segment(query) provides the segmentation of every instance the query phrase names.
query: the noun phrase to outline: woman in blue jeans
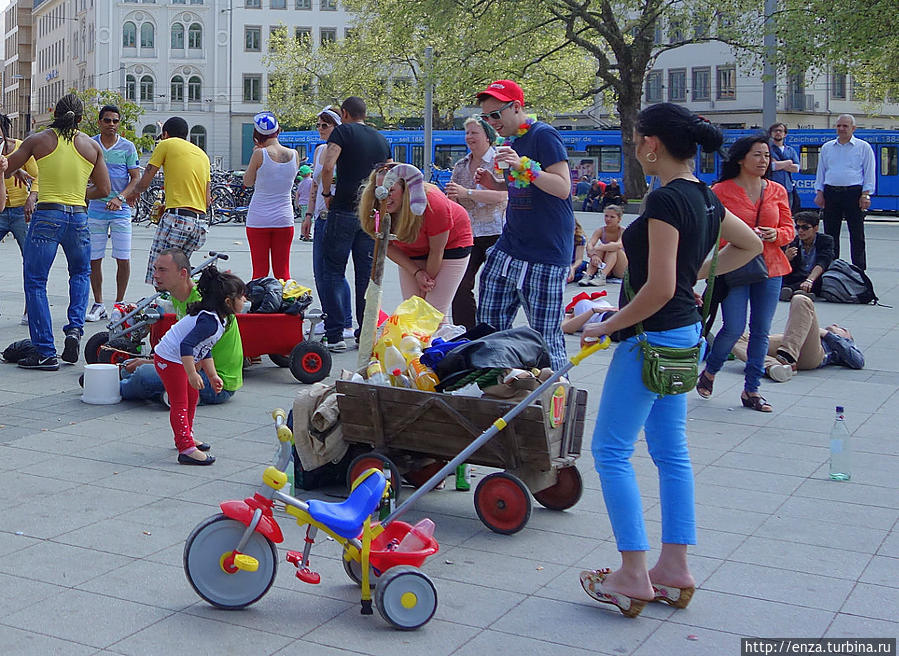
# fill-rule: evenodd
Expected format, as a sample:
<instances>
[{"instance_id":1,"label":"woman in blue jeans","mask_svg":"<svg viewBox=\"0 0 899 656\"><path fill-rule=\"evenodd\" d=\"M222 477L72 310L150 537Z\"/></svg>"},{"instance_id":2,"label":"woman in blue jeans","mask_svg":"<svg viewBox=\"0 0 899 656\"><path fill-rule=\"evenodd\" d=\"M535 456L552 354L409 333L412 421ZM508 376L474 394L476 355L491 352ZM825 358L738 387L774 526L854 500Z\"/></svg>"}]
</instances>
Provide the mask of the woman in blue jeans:
<instances>
[{"instance_id":1,"label":"woman in blue jeans","mask_svg":"<svg viewBox=\"0 0 899 656\"><path fill-rule=\"evenodd\" d=\"M781 277L791 271L791 266L781 248L793 239L794 229L787 192L783 186L765 179L770 170L770 154L767 136L763 133L735 140L722 167L721 180L711 188L724 205L758 234L763 243L763 255L768 271L768 278L759 282L730 288L721 304L723 325L714 340L704 371L697 384L697 393L705 399L711 396L715 377L745 329L749 311L749 337L744 386L740 401L744 407L763 412L772 412L772 407L759 393L760 381L765 372L764 360L768 350L768 336L781 289Z\"/></svg>"},{"instance_id":2,"label":"woman in blue jeans","mask_svg":"<svg viewBox=\"0 0 899 656\"><path fill-rule=\"evenodd\" d=\"M679 106L662 102L639 113L634 132L636 155L647 175L658 176L663 186L648 195L643 213L625 230L622 239L628 262L628 278L635 295L629 301L622 290L619 312L605 322L586 325L583 341L618 331L622 339L615 352L606 376L591 448L621 559L621 567L582 571L579 579L591 599L616 606L625 616L636 617L648 601L661 601L683 609L691 599L695 583L687 563L687 545L695 544L693 476L686 440L686 399L685 395L658 396L642 382L642 352L637 343L643 338L656 345L686 348L696 346L702 332L693 290L697 278L705 276L709 263L703 264L714 245L719 229L729 244L718 255L718 272L740 267L762 249L758 239L744 223L723 208L720 202L692 173L697 144L712 153L723 143L720 131L704 119ZM649 549L639 488L630 460L641 429L659 474L662 529L662 551L653 569L648 569L646 553Z\"/></svg>"}]
</instances>

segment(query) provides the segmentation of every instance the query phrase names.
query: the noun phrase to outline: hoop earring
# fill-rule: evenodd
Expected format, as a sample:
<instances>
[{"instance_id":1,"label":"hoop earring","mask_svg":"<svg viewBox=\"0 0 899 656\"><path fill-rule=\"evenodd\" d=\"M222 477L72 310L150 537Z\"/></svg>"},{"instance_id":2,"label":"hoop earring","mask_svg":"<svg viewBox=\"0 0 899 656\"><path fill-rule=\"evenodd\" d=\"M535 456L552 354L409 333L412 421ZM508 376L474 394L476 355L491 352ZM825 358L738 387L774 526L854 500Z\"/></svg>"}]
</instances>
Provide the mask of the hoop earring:
<instances>
[{"instance_id":1,"label":"hoop earring","mask_svg":"<svg viewBox=\"0 0 899 656\"><path fill-rule=\"evenodd\" d=\"M649 163L654 163L656 162L658 158L655 152L649 152L645 157L646 161Z\"/></svg>"}]
</instances>

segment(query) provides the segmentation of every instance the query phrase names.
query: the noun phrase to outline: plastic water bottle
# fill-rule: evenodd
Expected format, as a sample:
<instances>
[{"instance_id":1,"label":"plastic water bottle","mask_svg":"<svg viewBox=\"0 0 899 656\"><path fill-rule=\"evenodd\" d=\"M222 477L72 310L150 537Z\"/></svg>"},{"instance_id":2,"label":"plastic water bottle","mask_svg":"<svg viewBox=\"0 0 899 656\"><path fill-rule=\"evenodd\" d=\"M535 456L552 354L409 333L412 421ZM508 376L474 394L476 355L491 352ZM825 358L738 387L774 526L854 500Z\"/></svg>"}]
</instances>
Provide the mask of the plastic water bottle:
<instances>
[{"instance_id":1,"label":"plastic water bottle","mask_svg":"<svg viewBox=\"0 0 899 656\"><path fill-rule=\"evenodd\" d=\"M400 542L396 551L405 552L421 551L428 544L434 532L435 526L432 520L425 518L416 523Z\"/></svg>"},{"instance_id":2,"label":"plastic water bottle","mask_svg":"<svg viewBox=\"0 0 899 656\"><path fill-rule=\"evenodd\" d=\"M366 370L366 376L367 380L370 384L386 386L390 386L391 383L389 378L386 374L380 361L376 359L372 359L369 364Z\"/></svg>"},{"instance_id":3,"label":"plastic water bottle","mask_svg":"<svg viewBox=\"0 0 899 656\"><path fill-rule=\"evenodd\" d=\"M845 424L844 417L844 408L836 405L836 414L830 437L830 479L837 481L848 481L851 477L851 455L850 434Z\"/></svg>"},{"instance_id":4,"label":"plastic water bottle","mask_svg":"<svg viewBox=\"0 0 899 656\"><path fill-rule=\"evenodd\" d=\"M406 361L401 352L393 343L390 339L384 341L385 347L383 361L384 371L391 376L391 381L394 386L402 386L399 377L406 371Z\"/></svg>"},{"instance_id":5,"label":"plastic water bottle","mask_svg":"<svg viewBox=\"0 0 899 656\"><path fill-rule=\"evenodd\" d=\"M394 481L392 475L392 470L388 461L384 461L382 470L388 484L387 491L387 498L382 500L379 511L379 520L383 520L393 512L395 508L396 495L396 491L394 486L399 484L399 481Z\"/></svg>"},{"instance_id":6,"label":"plastic water bottle","mask_svg":"<svg viewBox=\"0 0 899 656\"><path fill-rule=\"evenodd\" d=\"M408 334L404 334L400 342L398 347L408 364L415 359L420 357L422 354L422 346L420 341L415 336Z\"/></svg>"},{"instance_id":7,"label":"plastic water bottle","mask_svg":"<svg viewBox=\"0 0 899 656\"><path fill-rule=\"evenodd\" d=\"M413 381L415 386L420 390L434 392L435 388L439 381L435 373L428 367L422 363L418 357L410 361L408 368L408 372Z\"/></svg>"}]
</instances>

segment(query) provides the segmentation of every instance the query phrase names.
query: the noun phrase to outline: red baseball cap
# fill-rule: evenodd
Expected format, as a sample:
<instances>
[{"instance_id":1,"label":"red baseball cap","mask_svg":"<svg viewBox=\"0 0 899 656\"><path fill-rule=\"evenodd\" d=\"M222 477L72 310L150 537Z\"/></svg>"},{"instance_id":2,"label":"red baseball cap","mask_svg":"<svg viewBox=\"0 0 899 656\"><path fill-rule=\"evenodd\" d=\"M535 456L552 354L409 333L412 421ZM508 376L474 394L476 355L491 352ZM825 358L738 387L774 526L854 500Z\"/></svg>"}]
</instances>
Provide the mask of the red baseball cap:
<instances>
[{"instance_id":1,"label":"red baseball cap","mask_svg":"<svg viewBox=\"0 0 899 656\"><path fill-rule=\"evenodd\" d=\"M523 107L524 103L524 97L522 89L518 84L511 80L497 80L487 86L485 90L476 95L479 102L486 96L490 96L505 102L518 101Z\"/></svg>"}]
</instances>

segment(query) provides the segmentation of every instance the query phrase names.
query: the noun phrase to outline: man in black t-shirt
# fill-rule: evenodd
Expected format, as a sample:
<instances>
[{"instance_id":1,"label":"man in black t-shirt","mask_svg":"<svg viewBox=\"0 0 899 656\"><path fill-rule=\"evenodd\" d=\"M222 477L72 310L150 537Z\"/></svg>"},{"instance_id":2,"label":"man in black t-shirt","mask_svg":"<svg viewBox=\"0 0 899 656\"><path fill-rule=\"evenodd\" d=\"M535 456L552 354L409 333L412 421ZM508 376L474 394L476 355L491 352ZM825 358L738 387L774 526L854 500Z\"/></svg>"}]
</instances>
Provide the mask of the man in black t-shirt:
<instances>
[{"instance_id":1,"label":"man in black t-shirt","mask_svg":"<svg viewBox=\"0 0 899 656\"><path fill-rule=\"evenodd\" d=\"M360 97L348 97L341 106L342 124L335 127L330 136L324 156L320 188L326 190L322 195L328 208L321 253L312 253L322 280L316 282L322 296L321 303L326 316L325 327L328 349L335 352L345 351L347 347L342 335L344 318L349 314L350 292L345 275L347 262L352 252L355 281L357 322L361 324L365 305L364 297L371 271L374 240L361 229L356 212L358 201L358 190L376 165L390 161L390 150L386 140L377 130L365 124L366 104ZM331 187L335 165L337 170L336 188L333 196L328 191Z\"/></svg>"}]
</instances>

